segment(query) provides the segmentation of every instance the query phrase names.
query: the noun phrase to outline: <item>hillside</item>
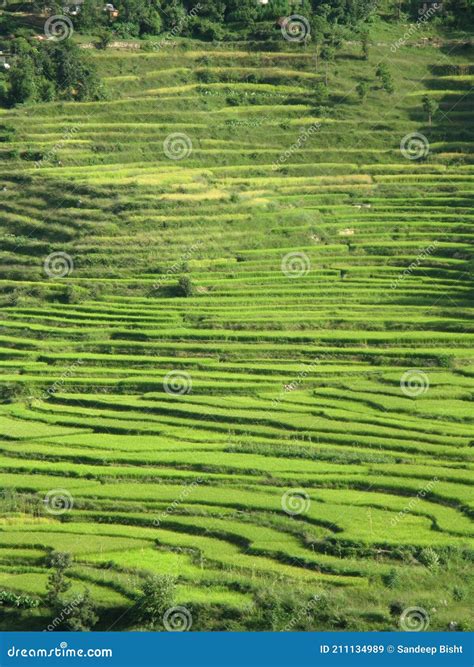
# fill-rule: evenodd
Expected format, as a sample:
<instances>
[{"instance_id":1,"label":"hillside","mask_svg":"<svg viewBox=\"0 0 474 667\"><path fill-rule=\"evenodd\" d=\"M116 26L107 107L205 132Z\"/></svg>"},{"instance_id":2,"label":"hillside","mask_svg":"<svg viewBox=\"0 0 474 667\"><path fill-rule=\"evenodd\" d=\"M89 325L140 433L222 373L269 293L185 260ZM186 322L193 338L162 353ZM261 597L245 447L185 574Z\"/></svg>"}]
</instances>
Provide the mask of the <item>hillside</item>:
<instances>
[{"instance_id":1,"label":"hillside","mask_svg":"<svg viewBox=\"0 0 474 667\"><path fill-rule=\"evenodd\" d=\"M2 375L0 446L3 517L0 528L0 576L3 590L39 599L37 608L4 607L1 629L41 629L48 620L43 602L48 575L47 556L52 550L72 553L71 592L88 587L99 608L98 629L133 629L140 587L149 572L177 577L176 603L189 611L193 629L398 629L405 609L426 609L430 629L470 629L468 572L472 561L472 337L473 69L472 48L448 39L420 42L420 36L392 50L400 27L381 30L365 60L359 43L347 40L330 63L316 59L313 48L282 41L281 50L248 50L244 43L212 45L187 38L153 52L130 48L88 49L108 90L106 100L28 104L0 110L2 214L0 370ZM394 93L382 89L375 69L383 61L393 77ZM430 125L423 107L424 95L440 105ZM368 82L362 100L356 86Z\"/></svg>"}]
</instances>

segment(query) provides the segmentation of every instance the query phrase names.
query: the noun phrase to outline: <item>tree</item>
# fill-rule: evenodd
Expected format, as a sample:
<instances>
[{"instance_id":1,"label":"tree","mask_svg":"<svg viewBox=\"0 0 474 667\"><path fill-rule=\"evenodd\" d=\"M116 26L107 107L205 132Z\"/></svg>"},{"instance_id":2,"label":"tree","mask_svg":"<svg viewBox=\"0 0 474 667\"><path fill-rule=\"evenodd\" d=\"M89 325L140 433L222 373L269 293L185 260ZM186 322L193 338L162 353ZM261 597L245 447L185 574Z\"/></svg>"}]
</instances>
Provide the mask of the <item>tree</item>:
<instances>
[{"instance_id":1,"label":"tree","mask_svg":"<svg viewBox=\"0 0 474 667\"><path fill-rule=\"evenodd\" d=\"M376 76L381 80L381 88L390 94L394 93L394 88L393 79L391 74L387 67L383 62L377 66L376 72Z\"/></svg>"},{"instance_id":2,"label":"tree","mask_svg":"<svg viewBox=\"0 0 474 667\"><path fill-rule=\"evenodd\" d=\"M166 610L173 606L176 582L174 577L167 575L155 575L147 577L142 587L142 595L138 601L138 620L143 624L152 630L160 624Z\"/></svg>"},{"instance_id":3,"label":"tree","mask_svg":"<svg viewBox=\"0 0 474 667\"><path fill-rule=\"evenodd\" d=\"M424 95L422 101L423 109L427 117L429 126L433 125L432 124L432 118L438 109L439 108L437 103L434 99L427 95Z\"/></svg>"},{"instance_id":4,"label":"tree","mask_svg":"<svg viewBox=\"0 0 474 667\"><path fill-rule=\"evenodd\" d=\"M112 39L113 34L111 30L106 27L102 27L97 33L98 40L95 45L97 49L101 50L105 50L110 43Z\"/></svg>"},{"instance_id":5,"label":"tree","mask_svg":"<svg viewBox=\"0 0 474 667\"><path fill-rule=\"evenodd\" d=\"M160 33L163 28L163 24L159 10L159 3L155 0L119 0L117 5L119 12L119 18L114 24L117 29L121 32L126 32L133 33L140 36L147 34L155 35ZM120 26L125 26L127 31L119 30Z\"/></svg>"},{"instance_id":6,"label":"tree","mask_svg":"<svg viewBox=\"0 0 474 667\"><path fill-rule=\"evenodd\" d=\"M254 23L258 12L258 3L254 0L228 0L226 4L226 11L225 20L230 22L234 21L241 24L251 27Z\"/></svg>"},{"instance_id":7,"label":"tree","mask_svg":"<svg viewBox=\"0 0 474 667\"><path fill-rule=\"evenodd\" d=\"M366 30L361 33L361 37L360 38L362 54L364 59L367 60L369 59L369 55L370 41L369 32Z\"/></svg>"},{"instance_id":8,"label":"tree","mask_svg":"<svg viewBox=\"0 0 474 667\"><path fill-rule=\"evenodd\" d=\"M180 296L189 297L194 295L195 290L194 286L191 280L188 276L183 276L179 278L177 289L178 287L178 293Z\"/></svg>"},{"instance_id":9,"label":"tree","mask_svg":"<svg viewBox=\"0 0 474 667\"><path fill-rule=\"evenodd\" d=\"M329 96L329 91L327 85L321 81L317 81L314 87L315 102L320 105L324 105L327 103Z\"/></svg>"},{"instance_id":10,"label":"tree","mask_svg":"<svg viewBox=\"0 0 474 667\"><path fill-rule=\"evenodd\" d=\"M30 54L23 54L17 60L10 73L9 80L10 87L9 94L9 102L13 105L29 101L33 101L37 95L37 85L34 62Z\"/></svg>"},{"instance_id":11,"label":"tree","mask_svg":"<svg viewBox=\"0 0 474 667\"><path fill-rule=\"evenodd\" d=\"M97 608L91 597L88 589L85 589L84 593L80 599L75 601L73 606L70 602L69 605L71 610L66 623L69 629L76 632L81 631L88 631L97 623L98 619L96 612Z\"/></svg>"},{"instance_id":12,"label":"tree","mask_svg":"<svg viewBox=\"0 0 474 667\"><path fill-rule=\"evenodd\" d=\"M49 567L53 569L48 578L46 590L46 602L51 609L54 615L64 607L64 602L61 596L69 589L71 585L66 579L65 572L72 564L72 558L70 554L66 552L52 552L49 559Z\"/></svg>"},{"instance_id":13,"label":"tree","mask_svg":"<svg viewBox=\"0 0 474 667\"><path fill-rule=\"evenodd\" d=\"M79 31L86 32L96 31L101 26L106 24L107 20L107 12L103 11L104 4L103 0L84 0L79 13L74 18L74 28Z\"/></svg>"},{"instance_id":14,"label":"tree","mask_svg":"<svg viewBox=\"0 0 474 667\"><path fill-rule=\"evenodd\" d=\"M329 44L325 44L321 50L320 57L324 61L325 65L325 83L328 87L328 76L329 64L334 62L335 56L335 48Z\"/></svg>"},{"instance_id":15,"label":"tree","mask_svg":"<svg viewBox=\"0 0 474 667\"><path fill-rule=\"evenodd\" d=\"M368 93L369 89L369 85L367 81L361 81L356 85L356 90L360 100L364 101Z\"/></svg>"},{"instance_id":16,"label":"tree","mask_svg":"<svg viewBox=\"0 0 474 667\"><path fill-rule=\"evenodd\" d=\"M69 99L83 101L99 99L103 97L103 88L95 67L90 58L84 55L77 45L73 44L69 39L65 41L46 45L44 57L48 59L42 66L49 71L49 75L56 83L60 96Z\"/></svg>"},{"instance_id":17,"label":"tree","mask_svg":"<svg viewBox=\"0 0 474 667\"><path fill-rule=\"evenodd\" d=\"M366 20L375 10L376 4L373 0L312 0L313 9L316 13L325 12L329 21L332 23L344 24L354 26Z\"/></svg>"}]
</instances>

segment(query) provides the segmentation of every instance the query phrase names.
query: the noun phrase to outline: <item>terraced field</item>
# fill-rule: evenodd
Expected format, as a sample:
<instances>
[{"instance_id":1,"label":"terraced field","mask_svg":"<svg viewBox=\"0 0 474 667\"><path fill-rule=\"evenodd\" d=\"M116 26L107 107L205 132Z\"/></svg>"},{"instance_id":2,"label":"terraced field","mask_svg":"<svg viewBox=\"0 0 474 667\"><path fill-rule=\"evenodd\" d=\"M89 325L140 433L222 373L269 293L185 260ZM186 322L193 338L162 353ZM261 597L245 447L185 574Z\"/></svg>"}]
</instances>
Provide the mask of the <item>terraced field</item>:
<instances>
[{"instance_id":1,"label":"terraced field","mask_svg":"<svg viewBox=\"0 0 474 667\"><path fill-rule=\"evenodd\" d=\"M192 611L193 628L250 629L260 600L269 590L326 600L311 614L311 628L397 629L402 608L421 607L429 612L431 629L469 629L469 566L472 561L472 390L472 260L474 177L472 154L472 69L469 49L374 46L369 62L360 59L357 45L345 44L329 72L330 102L319 105L314 87L323 77L310 50L282 43L281 52L247 51L245 45L224 48L183 41L180 46L151 53L111 49L93 54L108 84L109 100L92 103L51 103L1 111L0 124L15 131L0 147L2 214L0 367L4 401L0 406L0 445L3 518L0 525L0 579L3 589L43 597L47 581L46 555L53 549L74 554L71 578L79 591L86 582L101 610L101 629L134 628L133 610L146 573L171 573L178 578L177 602ZM2 628L42 628L46 619L41 606L33 610L4 609ZM379 89L373 74L380 60L389 61L397 84L393 97ZM441 107L431 127L425 123L420 101L428 93ZM354 87L364 77L373 83L366 101L359 103ZM400 150L402 140L413 133L423 133L422 145L407 140L415 154ZM270 618L266 629L284 629Z\"/></svg>"}]
</instances>

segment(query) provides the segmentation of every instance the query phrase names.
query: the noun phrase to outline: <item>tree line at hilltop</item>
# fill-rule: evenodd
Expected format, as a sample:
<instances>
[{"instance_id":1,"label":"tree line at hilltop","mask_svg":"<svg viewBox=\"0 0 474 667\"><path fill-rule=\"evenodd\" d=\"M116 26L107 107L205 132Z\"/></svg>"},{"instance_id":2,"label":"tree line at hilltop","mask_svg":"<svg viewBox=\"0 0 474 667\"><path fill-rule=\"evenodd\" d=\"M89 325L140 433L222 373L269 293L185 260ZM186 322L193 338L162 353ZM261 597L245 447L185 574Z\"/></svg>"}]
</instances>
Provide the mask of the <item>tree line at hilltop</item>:
<instances>
[{"instance_id":1,"label":"tree line at hilltop","mask_svg":"<svg viewBox=\"0 0 474 667\"><path fill-rule=\"evenodd\" d=\"M83 33L98 38L94 45L104 49L113 38L143 38L145 47L154 48L153 38L160 40L171 36L190 37L213 41L241 39L264 41L270 49L271 40L277 40L277 48L283 48L282 38L277 29L279 19L296 14L303 16L308 26L304 39L296 47L312 42L325 60L330 62L332 51L354 35L363 41L367 51L369 42L368 29L374 20L413 21L427 5L420 0L266 0L157 0L116 0L105 5L103 0L32 0L31 10L43 20L52 15L66 18L72 27L71 32ZM96 100L104 97L104 90L92 59L70 39L39 41L44 38L29 24L19 25L14 3L9 3L0 15L0 49L7 47L11 61L0 72L0 105L11 106L26 102L44 102L56 100ZM429 19L453 26L460 21L465 29L472 18L472 0L439 0ZM390 80L386 87L390 93Z\"/></svg>"}]
</instances>

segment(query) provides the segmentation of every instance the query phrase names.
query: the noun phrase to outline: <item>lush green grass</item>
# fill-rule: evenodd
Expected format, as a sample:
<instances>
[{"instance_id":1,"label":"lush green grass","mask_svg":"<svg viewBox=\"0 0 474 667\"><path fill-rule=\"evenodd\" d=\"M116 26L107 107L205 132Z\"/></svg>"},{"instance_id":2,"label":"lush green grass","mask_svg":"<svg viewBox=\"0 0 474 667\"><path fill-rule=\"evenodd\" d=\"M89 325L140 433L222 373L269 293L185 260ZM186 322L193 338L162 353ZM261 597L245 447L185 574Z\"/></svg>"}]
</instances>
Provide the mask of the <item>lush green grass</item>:
<instances>
[{"instance_id":1,"label":"lush green grass","mask_svg":"<svg viewBox=\"0 0 474 667\"><path fill-rule=\"evenodd\" d=\"M431 611L430 629L470 628L468 571L472 560L472 416L469 403L473 388L471 287L473 177L471 72L456 69L468 62L469 52L451 45L403 46L392 55L390 45L400 37L400 26L378 23L368 62L360 58L360 45L346 42L329 68L329 102L319 105L314 84L324 78L324 66L316 66L313 47L255 52L242 45L212 46L191 42L154 53L113 50L92 53L108 85L110 100L84 103L58 102L0 110L0 123L15 128L14 138L1 144L2 242L0 273L0 371L6 402L0 406L1 522L0 587L44 598L50 550L70 551L76 560L70 574L74 592L88 586L101 609L100 629L120 621L122 628L134 628L133 606L146 573L166 573L178 577L177 602L193 609L194 629L251 628L261 592L271 590L328 596L333 610L329 618L315 614L311 628L396 629L399 623L392 606L422 606ZM402 138L421 131L431 144L427 160L407 160L399 150ZM173 131L187 134L193 151L181 161L167 158L162 143ZM74 270L62 278L50 278L43 268L47 256L59 250L73 258ZM2 628L40 627L48 613L41 610L6 614ZM43 500L52 489L70 495L73 504L65 514L53 515ZM293 489L303 490L307 507L294 517L282 509L282 496ZM392 97L380 89L374 73L379 61L387 59L396 85ZM189 394L166 393L165 382L169 371L184 373ZM424 93L436 98L442 111L428 127L420 104ZM409 371L422 371L420 395L408 396L400 380ZM281 268L288 253L299 253L304 269L299 276ZM178 296L177 282L186 275L195 287L188 297ZM360 104L354 87L363 79L371 84L366 100ZM317 122L318 130L301 143L301 136ZM32 152L43 156L35 167Z\"/></svg>"}]
</instances>

